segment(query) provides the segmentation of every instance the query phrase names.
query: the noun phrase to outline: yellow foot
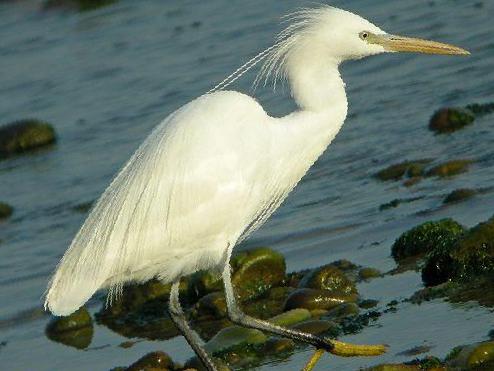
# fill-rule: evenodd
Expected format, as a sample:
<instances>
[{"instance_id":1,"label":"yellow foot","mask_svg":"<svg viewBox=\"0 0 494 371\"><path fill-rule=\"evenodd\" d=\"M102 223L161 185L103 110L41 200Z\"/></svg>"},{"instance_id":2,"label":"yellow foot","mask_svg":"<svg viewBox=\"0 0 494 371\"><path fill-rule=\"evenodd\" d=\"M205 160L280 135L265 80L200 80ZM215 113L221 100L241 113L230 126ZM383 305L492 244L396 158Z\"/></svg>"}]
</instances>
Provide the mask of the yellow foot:
<instances>
[{"instance_id":1,"label":"yellow foot","mask_svg":"<svg viewBox=\"0 0 494 371\"><path fill-rule=\"evenodd\" d=\"M340 341L332 340L333 347L329 352L335 355L345 357L368 356L377 356L385 353L387 349L387 345L358 345L346 343ZM317 349L311 358L302 371L312 371L319 360L322 356L326 350L321 349Z\"/></svg>"},{"instance_id":2,"label":"yellow foot","mask_svg":"<svg viewBox=\"0 0 494 371\"><path fill-rule=\"evenodd\" d=\"M359 345L351 344L333 340L332 343L334 347L329 351L335 355L344 357L367 356L377 356L385 353L387 349L387 345Z\"/></svg>"}]
</instances>

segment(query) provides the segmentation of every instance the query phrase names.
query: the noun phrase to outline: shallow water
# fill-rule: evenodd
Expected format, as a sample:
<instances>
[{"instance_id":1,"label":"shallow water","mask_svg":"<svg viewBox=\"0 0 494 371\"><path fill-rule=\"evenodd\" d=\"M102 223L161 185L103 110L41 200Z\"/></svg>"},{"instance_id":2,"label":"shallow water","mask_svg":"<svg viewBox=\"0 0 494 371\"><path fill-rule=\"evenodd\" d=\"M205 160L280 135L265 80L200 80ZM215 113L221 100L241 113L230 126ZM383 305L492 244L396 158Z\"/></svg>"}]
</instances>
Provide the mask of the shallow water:
<instances>
[{"instance_id":1,"label":"shallow water","mask_svg":"<svg viewBox=\"0 0 494 371\"><path fill-rule=\"evenodd\" d=\"M0 344L0 368L12 370L106 370L118 365L128 365L150 350L166 350L176 361L185 361L192 353L181 337L165 342L144 341L127 350L117 346L126 339L98 325L90 348L83 352L49 341L43 333L48 317L38 308L48 277L85 217L72 209L78 204L96 199L120 167L150 131L168 113L207 90L251 56L272 42L280 16L304 4L299 1L243 1L126 0L92 12L42 11L38 0L0 1L0 121L4 123L21 118L36 117L53 122L60 138L55 148L0 162L0 199L15 206L15 216L0 225ZM391 32L442 40L467 47L473 54L468 58L427 57L412 55L381 56L344 65L342 70L347 86L350 104L349 118L338 137L279 211L246 245L270 245L285 254L289 270L307 268L342 258L386 271L396 266L389 255L392 242L403 231L425 220L451 216L469 227L493 215L494 193L486 193L465 203L440 208L443 196L453 189L463 187L488 188L494 184L494 159L492 118L484 117L468 128L452 135L435 136L426 128L430 114L440 106L494 101L492 25L493 2L448 0L420 1L349 0L332 2L367 17ZM492 311L475 305L454 305L438 300L421 305L399 304L397 312L382 316L375 325L345 339L357 342L384 342L392 345L388 354L378 359L336 359L325 355L319 369L351 370L385 361L403 361L411 358L396 354L423 343L432 347L430 354L444 356L453 346L483 340L492 326ZM395 161L426 157L438 159L470 158L478 161L467 174L445 180L427 180L411 188L375 181L370 175ZM381 306L394 299L405 299L422 286L419 275L410 273L378 279L359 287L365 297L379 299ZM294 108L286 93L260 89L255 93L270 113L283 114ZM297 369L305 363L313 350L305 349L281 363L267 364L259 369ZM399 197L426 196L422 200L380 212L379 205ZM234 87L248 92L252 73ZM94 300L91 309L96 310L99 304Z\"/></svg>"}]
</instances>

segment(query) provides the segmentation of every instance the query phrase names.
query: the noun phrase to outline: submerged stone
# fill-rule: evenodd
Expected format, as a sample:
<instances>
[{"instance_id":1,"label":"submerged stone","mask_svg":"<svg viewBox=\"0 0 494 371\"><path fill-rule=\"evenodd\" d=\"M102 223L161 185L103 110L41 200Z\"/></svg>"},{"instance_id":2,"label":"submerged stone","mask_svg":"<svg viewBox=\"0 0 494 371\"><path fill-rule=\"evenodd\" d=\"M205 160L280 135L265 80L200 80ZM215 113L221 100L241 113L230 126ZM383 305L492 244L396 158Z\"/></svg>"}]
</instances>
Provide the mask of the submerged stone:
<instances>
[{"instance_id":1,"label":"submerged stone","mask_svg":"<svg viewBox=\"0 0 494 371\"><path fill-rule=\"evenodd\" d=\"M491 272L494 272L494 216L488 221L481 223L467 231L463 236L452 244L444 244L439 246L428 255L425 266L422 270L422 279L427 286L433 286L451 280L467 280L477 276Z\"/></svg>"},{"instance_id":2,"label":"submerged stone","mask_svg":"<svg viewBox=\"0 0 494 371\"><path fill-rule=\"evenodd\" d=\"M478 192L477 190L473 189L461 188L463 189L458 189L454 190L446 196L443 202L445 204L455 203L463 201L471 198L477 194Z\"/></svg>"},{"instance_id":3,"label":"submerged stone","mask_svg":"<svg viewBox=\"0 0 494 371\"><path fill-rule=\"evenodd\" d=\"M382 276L382 272L381 272L377 269L368 267L364 267L359 270L359 279L365 281L369 281L374 278L377 278Z\"/></svg>"},{"instance_id":4,"label":"submerged stone","mask_svg":"<svg viewBox=\"0 0 494 371\"><path fill-rule=\"evenodd\" d=\"M218 291L223 291L223 283L220 272L206 271L199 271L190 276L188 280L188 287L187 291L188 297L190 302L195 302L199 299L208 294Z\"/></svg>"},{"instance_id":5,"label":"submerged stone","mask_svg":"<svg viewBox=\"0 0 494 371\"><path fill-rule=\"evenodd\" d=\"M369 368L365 369L365 371L417 371L424 370L418 366L409 365L401 364L381 364L383 365L379 365Z\"/></svg>"},{"instance_id":6,"label":"submerged stone","mask_svg":"<svg viewBox=\"0 0 494 371\"><path fill-rule=\"evenodd\" d=\"M331 321L325 320L311 320L303 322L296 325L292 326L292 328L305 333L309 333L315 335L328 334L328 336L333 337L338 336L341 331L338 325Z\"/></svg>"},{"instance_id":7,"label":"submerged stone","mask_svg":"<svg viewBox=\"0 0 494 371\"><path fill-rule=\"evenodd\" d=\"M0 202L0 220L5 219L9 217L13 214L13 208L9 204L2 202Z\"/></svg>"},{"instance_id":8,"label":"submerged stone","mask_svg":"<svg viewBox=\"0 0 494 371\"><path fill-rule=\"evenodd\" d=\"M183 368L184 371L208 371L203 364L198 358L199 357L193 357L186 362ZM223 360L213 357L212 360L216 367L218 371L231 371L231 370Z\"/></svg>"},{"instance_id":9,"label":"submerged stone","mask_svg":"<svg viewBox=\"0 0 494 371\"><path fill-rule=\"evenodd\" d=\"M439 134L446 133L450 133L461 129L473 123L475 119L475 115L473 114L471 110L460 108L442 108L435 113L432 117L429 123L429 129Z\"/></svg>"},{"instance_id":10,"label":"submerged stone","mask_svg":"<svg viewBox=\"0 0 494 371\"><path fill-rule=\"evenodd\" d=\"M66 8L75 9L79 11L88 11L100 8L117 2L119 0L45 0L44 5L44 9L59 8Z\"/></svg>"},{"instance_id":11,"label":"submerged stone","mask_svg":"<svg viewBox=\"0 0 494 371\"><path fill-rule=\"evenodd\" d=\"M170 284L163 284L156 280L152 280L142 284L132 284L124 287L123 295L116 300L111 306L105 306L96 314L96 318L99 323L124 336L145 338L153 340L159 339L163 340L171 338L180 334L167 312L170 288ZM185 291L187 286L185 282L182 282L181 288Z\"/></svg>"},{"instance_id":12,"label":"submerged stone","mask_svg":"<svg viewBox=\"0 0 494 371\"><path fill-rule=\"evenodd\" d=\"M436 166L427 171L426 176L432 177L430 176L443 177L449 177L463 173L468 172L469 167L473 162L472 160L464 159L459 160L454 160L443 163Z\"/></svg>"},{"instance_id":13,"label":"submerged stone","mask_svg":"<svg viewBox=\"0 0 494 371\"><path fill-rule=\"evenodd\" d=\"M480 104L476 103L468 105L465 108L470 111L477 116L481 116L494 113L494 102L492 103L486 103Z\"/></svg>"},{"instance_id":14,"label":"submerged stone","mask_svg":"<svg viewBox=\"0 0 494 371\"><path fill-rule=\"evenodd\" d=\"M466 346L455 349L453 353L448 356L447 364L451 369L470 370L474 371L477 370L490 370L494 369L494 341L487 341Z\"/></svg>"},{"instance_id":15,"label":"submerged stone","mask_svg":"<svg viewBox=\"0 0 494 371\"><path fill-rule=\"evenodd\" d=\"M357 315L360 313L359 306L355 303L343 303L328 311L325 317L333 320L336 321L345 317Z\"/></svg>"},{"instance_id":16,"label":"submerged stone","mask_svg":"<svg viewBox=\"0 0 494 371\"><path fill-rule=\"evenodd\" d=\"M348 295L357 294L357 290L355 284L349 279L347 277L344 272L333 264L329 264L312 270L303 277L299 284L299 288L307 288L321 290L325 290L332 294L341 295Z\"/></svg>"},{"instance_id":17,"label":"submerged stone","mask_svg":"<svg viewBox=\"0 0 494 371\"><path fill-rule=\"evenodd\" d=\"M354 293L348 294L338 294L325 290L321 290L305 288L300 288L290 294L285 303L285 310L288 310L298 308L303 308L311 310L316 309L330 309L346 302L355 302L358 296Z\"/></svg>"},{"instance_id":18,"label":"submerged stone","mask_svg":"<svg viewBox=\"0 0 494 371\"><path fill-rule=\"evenodd\" d=\"M268 321L276 325L284 327L288 327L307 320L311 318L311 314L309 310L300 308L294 309L283 313L272 318Z\"/></svg>"},{"instance_id":19,"label":"submerged stone","mask_svg":"<svg viewBox=\"0 0 494 371\"><path fill-rule=\"evenodd\" d=\"M256 329L247 328L239 326L231 326L221 330L209 341L205 345L205 349L213 355L222 353L241 348L264 343L267 341L267 336L262 332Z\"/></svg>"},{"instance_id":20,"label":"submerged stone","mask_svg":"<svg viewBox=\"0 0 494 371\"><path fill-rule=\"evenodd\" d=\"M426 222L402 234L394 243L392 247L392 256L397 261L411 257L422 256L438 248L448 248L455 243L465 230L460 224L450 218L437 221Z\"/></svg>"},{"instance_id":21,"label":"submerged stone","mask_svg":"<svg viewBox=\"0 0 494 371\"><path fill-rule=\"evenodd\" d=\"M25 152L54 143L56 140L55 132L52 126L48 123L32 119L28 119L14 122L0 127L0 159L13 155Z\"/></svg>"},{"instance_id":22,"label":"submerged stone","mask_svg":"<svg viewBox=\"0 0 494 371\"><path fill-rule=\"evenodd\" d=\"M156 351L147 354L131 365L125 371L143 371L166 370L174 370L175 368L174 364L170 356L164 352L160 351Z\"/></svg>"},{"instance_id":23,"label":"submerged stone","mask_svg":"<svg viewBox=\"0 0 494 371\"><path fill-rule=\"evenodd\" d=\"M69 316L53 318L48 324L45 331L46 334L49 339L60 343L80 349L86 349L91 343L94 330L92 320L90 315L86 308L82 307L81 308Z\"/></svg>"},{"instance_id":24,"label":"submerged stone","mask_svg":"<svg viewBox=\"0 0 494 371\"><path fill-rule=\"evenodd\" d=\"M235 291L238 300L243 301L254 299L264 294L273 287L281 285L285 278L286 272L286 265L283 255L269 248L257 248L250 250L241 252L234 256L231 261L232 271L233 269L232 281Z\"/></svg>"},{"instance_id":25,"label":"submerged stone","mask_svg":"<svg viewBox=\"0 0 494 371\"><path fill-rule=\"evenodd\" d=\"M194 319L200 319L203 317L212 317L216 319L225 318L227 314L227 308L226 301L224 293L220 292L213 292L201 298L194 306L191 312L191 317Z\"/></svg>"},{"instance_id":26,"label":"submerged stone","mask_svg":"<svg viewBox=\"0 0 494 371\"><path fill-rule=\"evenodd\" d=\"M423 176L426 165L432 161L431 159L420 159L418 160L410 161L406 161L396 164L390 166L386 168L381 170L375 174L375 177L382 181L395 180L399 180L403 178L403 177L412 178Z\"/></svg>"}]
</instances>

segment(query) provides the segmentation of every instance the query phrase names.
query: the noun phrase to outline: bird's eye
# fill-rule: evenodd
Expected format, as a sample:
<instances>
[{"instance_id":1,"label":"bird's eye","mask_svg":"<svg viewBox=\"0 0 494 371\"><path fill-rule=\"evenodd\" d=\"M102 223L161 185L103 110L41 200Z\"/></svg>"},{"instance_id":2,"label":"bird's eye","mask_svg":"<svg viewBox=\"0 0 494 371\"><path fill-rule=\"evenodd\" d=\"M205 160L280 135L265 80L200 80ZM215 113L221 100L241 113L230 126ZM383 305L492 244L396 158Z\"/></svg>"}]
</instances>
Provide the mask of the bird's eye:
<instances>
[{"instance_id":1,"label":"bird's eye","mask_svg":"<svg viewBox=\"0 0 494 371\"><path fill-rule=\"evenodd\" d=\"M369 36L369 32L365 31L361 31L363 32L360 32L359 36L362 40L366 40Z\"/></svg>"}]
</instances>

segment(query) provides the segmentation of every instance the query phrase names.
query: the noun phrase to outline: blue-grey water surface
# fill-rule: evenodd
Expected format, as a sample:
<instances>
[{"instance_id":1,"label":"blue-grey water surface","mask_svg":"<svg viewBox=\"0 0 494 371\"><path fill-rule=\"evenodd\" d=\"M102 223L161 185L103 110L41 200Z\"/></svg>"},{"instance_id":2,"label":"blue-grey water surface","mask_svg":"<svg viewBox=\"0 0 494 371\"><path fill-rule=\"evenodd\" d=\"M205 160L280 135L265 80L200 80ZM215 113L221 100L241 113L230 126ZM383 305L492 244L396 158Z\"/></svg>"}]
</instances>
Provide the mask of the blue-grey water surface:
<instances>
[{"instance_id":1,"label":"blue-grey water surface","mask_svg":"<svg viewBox=\"0 0 494 371\"><path fill-rule=\"evenodd\" d=\"M0 370L108 370L116 365L128 365L149 351L166 350L176 361L185 361L193 354L181 336L165 342L142 341L127 350L118 346L125 338L97 325L90 349L80 351L49 341L43 333L49 317L41 311L41 297L53 269L85 217L72 209L77 205L95 199L154 126L170 112L203 93L260 50L268 46L279 29L280 16L308 3L294 0L204 1L180 0L124 0L107 7L83 13L66 10L43 11L39 0L0 1L0 124L31 116L53 122L59 135L56 147L0 162L0 199L15 206L15 215L0 225L0 344ZM343 65L342 73L347 85L350 104L349 118L337 138L285 204L246 245L269 245L285 254L289 270L304 269L342 258L386 271L396 266L390 256L390 245L400 233L422 221L450 216L470 227L494 214L494 193L487 193L467 202L440 209L443 196L453 189L464 187L486 188L494 185L493 118L479 119L473 126L452 135L434 136L426 127L433 110L445 105L461 105L494 100L492 1L433 0L429 1L339 0L332 3L362 15L392 33L407 34L449 42L468 48L473 54L467 58L408 55L385 55ZM437 300L422 305L400 304L398 312L386 314L360 334L344 338L354 342L391 344L390 352L380 358L340 359L325 355L318 369L352 370L386 361L404 361L411 358L396 354L423 343L431 347L430 355L443 356L454 346L486 339L493 319L490 309L468 304L456 305ZM411 188L375 181L371 175L386 165L402 160L427 157L438 159L470 158L477 161L468 173L446 180L429 179ZM379 299L382 305L393 299L405 299L422 286L420 277L415 271L371 281L358 287L365 297ZM269 112L278 115L294 109L287 92L264 88L255 93ZM262 365L263 370L300 369L313 352L307 347L281 363ZM398 197L425 196L422 200L380 212L379 205ZM248 93L253 74L249 74L234 87ZM94 313L100 306L94 299L89 307Z\"/></svg>"}]
</instances>

